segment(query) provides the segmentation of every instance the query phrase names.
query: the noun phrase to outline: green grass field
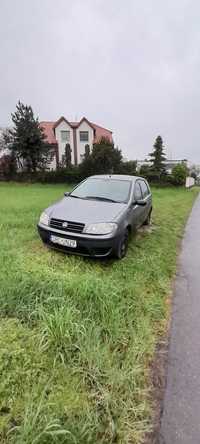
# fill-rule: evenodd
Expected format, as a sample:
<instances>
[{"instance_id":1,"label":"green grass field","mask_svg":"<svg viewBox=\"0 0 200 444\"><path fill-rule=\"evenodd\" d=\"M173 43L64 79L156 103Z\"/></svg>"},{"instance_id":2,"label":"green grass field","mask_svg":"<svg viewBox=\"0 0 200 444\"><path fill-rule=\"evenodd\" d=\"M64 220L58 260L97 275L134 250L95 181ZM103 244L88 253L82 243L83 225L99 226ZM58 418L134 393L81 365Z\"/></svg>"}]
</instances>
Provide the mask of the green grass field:
<instances>
[{"instance_id":1,"label":"green grass field","mask_svg":"<svg viewBox=\"0 0 200 444\"><path fill-rule=\"evenodd\" d=\"M0 443L5 444L45 444L49 443L106 444L110 443L127 444L142 443L145 432L151 429L151 407L148 394L150 389L149 366L153 356L156 342L165 329L168 312L166 301L170 294L170 282L175 272L177 245L182 235L185 222L197 193L196 189L186 191L182 189L156 189L154 191L153 229L140 231L131 241L127 257L122 261L107 260L100 261L64 255L57 252L50 251L42 245L36 230L36 224L41 211L51 203L62 196L66 186L0 184L0 314Z\"/></svg>"}]
</instances>

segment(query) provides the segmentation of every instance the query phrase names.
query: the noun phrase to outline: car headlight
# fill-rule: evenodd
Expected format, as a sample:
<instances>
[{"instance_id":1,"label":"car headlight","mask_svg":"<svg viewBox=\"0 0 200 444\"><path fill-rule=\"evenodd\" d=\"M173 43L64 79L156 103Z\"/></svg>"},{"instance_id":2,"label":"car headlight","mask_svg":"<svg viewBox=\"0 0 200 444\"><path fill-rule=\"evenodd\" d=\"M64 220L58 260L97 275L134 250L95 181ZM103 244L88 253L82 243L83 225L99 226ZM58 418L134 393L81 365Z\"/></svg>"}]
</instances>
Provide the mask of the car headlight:
<instances>
[{"instance_id":1,"label":"car headlight","mask_svg":"<svg viewBox=\"0 0 200 444\"><path fill-rule=\"evenodd\" d=\"M99 235L109 234L113 232L117 229L117 224L115 223L93 223L95 224L90 224L86 225L84 229L84 233L90 234Z\"/></svg>"},{"instance_id":2,"label":"car headlight","mask_svg":"<svg viewBox=\"0 0 200 444\"><path fill-rule=\"evenodd\" d=\"M44 225L49 225L49 215L48 217L47 213L43 212L40 217L40 218L39 222Z\"/></svg>"}]
</instances>

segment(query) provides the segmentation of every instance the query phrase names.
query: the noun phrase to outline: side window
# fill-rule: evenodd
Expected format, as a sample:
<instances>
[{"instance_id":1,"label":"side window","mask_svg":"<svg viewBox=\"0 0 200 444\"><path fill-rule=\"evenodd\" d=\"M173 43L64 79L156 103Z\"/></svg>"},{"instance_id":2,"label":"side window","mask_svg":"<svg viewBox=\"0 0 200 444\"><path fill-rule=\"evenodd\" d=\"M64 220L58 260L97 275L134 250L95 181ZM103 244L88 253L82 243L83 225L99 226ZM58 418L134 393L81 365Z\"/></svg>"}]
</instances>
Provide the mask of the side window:
<instances>
[{"instance_id":1,"label":"side window","mask_svg":"<svg viewBox=\"0 0 200 444\"><path fill-rule=\"evenodd\" d=\"M137 200L141 200L142 198L142 194L139 182L138 180L135 184L134 191L134 198L137 202Z\"/></svg>"},{"instance_id":2,"label":"side window","mask_svg":"<svg viewBox=\"0 0 200 444\"><path fill-rule=\"evenodd\" d=\"M148 186L147 185L144 181L140 181L140 185L142 190L143 199L144 198L147 196L148 196L149 192Z\"/></svg>"}]
</instances>

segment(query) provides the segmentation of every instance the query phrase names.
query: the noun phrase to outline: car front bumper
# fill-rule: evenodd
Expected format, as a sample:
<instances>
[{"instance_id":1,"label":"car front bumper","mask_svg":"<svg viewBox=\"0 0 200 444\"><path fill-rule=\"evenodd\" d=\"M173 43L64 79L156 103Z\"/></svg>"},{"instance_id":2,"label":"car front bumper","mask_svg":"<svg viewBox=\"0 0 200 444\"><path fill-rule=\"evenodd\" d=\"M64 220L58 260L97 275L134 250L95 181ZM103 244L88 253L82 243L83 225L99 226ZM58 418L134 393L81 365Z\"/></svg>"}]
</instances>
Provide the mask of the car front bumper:
<instances>
[{"instance_id":1,"label":"car front bumper","mask_svg":"<svg viewBox=\"0 0 200 444\"><path fill-rule=\"evenodd\" d=\"M66 232L55 230L49 227L38 224L37 228L40 236L43 242L52 248L67 253L86 256L97 257L105 257L110 255L116 251L119 239L119 235L115 234L115 236L108 235L102 236L91 236L83 235ZM77 248L71 248L59 245L51 242L51 235L55 235L59 237L68 239L72 239L77 241Z\"/></svg>"}]
</instances>

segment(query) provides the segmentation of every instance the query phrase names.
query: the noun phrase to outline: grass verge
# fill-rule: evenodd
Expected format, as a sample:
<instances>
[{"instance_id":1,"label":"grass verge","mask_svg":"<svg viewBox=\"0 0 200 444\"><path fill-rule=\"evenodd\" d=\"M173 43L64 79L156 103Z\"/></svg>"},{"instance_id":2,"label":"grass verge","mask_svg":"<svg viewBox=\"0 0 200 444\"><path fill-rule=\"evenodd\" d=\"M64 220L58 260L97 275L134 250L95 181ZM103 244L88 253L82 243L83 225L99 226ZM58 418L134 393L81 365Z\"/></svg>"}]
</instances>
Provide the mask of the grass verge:
<instances>
[{"instance_id":1,"label":"grass verge","mask_svg":"<svg viewBox=\"0 0 200 444\"><path fill-rule=\"evenodd\" d=\"M121 262L111 260L99 261L64 255L46 249L40 242L35 227L40 212L52 202L61 196L66 186L0 184L0 308L1 312L0 333L0 443L41 444L54 443L101 444L115 443L122 444L141 444L145 435L151 428L151 405L148 394L150 389L149 367L160 335L165 331L168 314L168 305L166 301L170 293L170 282L175 272L177 245L182 235L185 222L198 190L168 189L157 189L153 191L154 202L153 225L150 230L141 230L131 242L127 257Z\"/></svg>"}]
</instances>

